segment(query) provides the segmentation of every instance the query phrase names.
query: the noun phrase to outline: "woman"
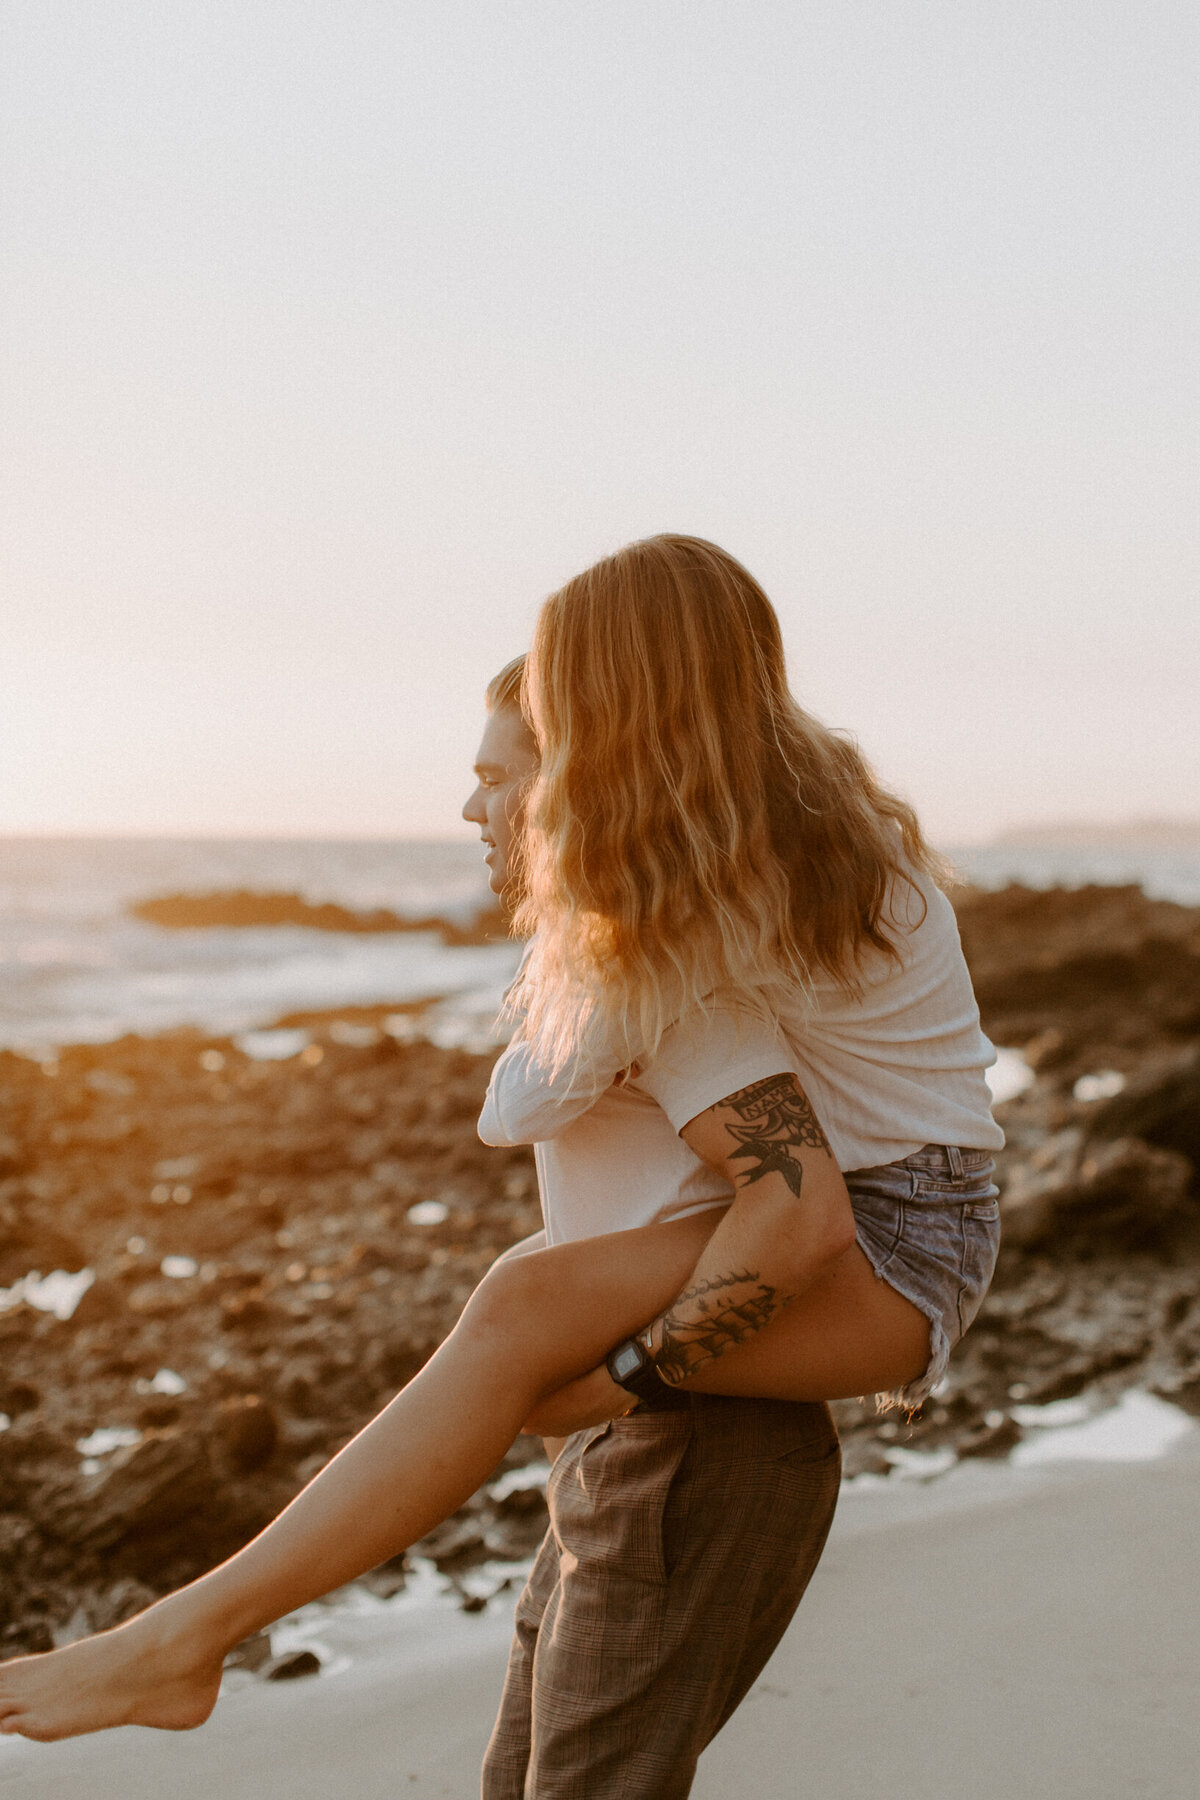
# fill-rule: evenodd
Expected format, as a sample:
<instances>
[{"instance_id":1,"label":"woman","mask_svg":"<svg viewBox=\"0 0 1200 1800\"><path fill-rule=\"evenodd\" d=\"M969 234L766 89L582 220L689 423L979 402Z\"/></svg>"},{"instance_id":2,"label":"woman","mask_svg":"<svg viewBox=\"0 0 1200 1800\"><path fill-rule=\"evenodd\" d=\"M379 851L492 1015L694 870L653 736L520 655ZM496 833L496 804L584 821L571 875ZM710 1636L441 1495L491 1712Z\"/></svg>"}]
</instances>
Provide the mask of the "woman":
<instances>
[{"instance_id":1,"label":"woman","mask_svg":"<svg viewBox=\"0 0 1200 1800\"><path fill-rule=\"evenodd\" d=\"M489 1141L536 1141L549 1243L496 1264L428 1365L259 1537L225 1564L111 1633L0 1669L0 1729L46 1739L127 1721L183 1729L212 1710L225 1652L248 1634L410 1545L475 1491L522 1428L567 1432L678 1390L809 1400L881 1390L918 1404L981 1300L997 1250L990 1152L1000 1144L982 1074L993 1055L981 1032L951 912L912 810L878 786L855 750L803 713L788 693L778 622L762 590L735 560L702 539L665 536L629 546L552 595L541 612L523 687L531 734L515 708L514 676L497 691L467 814L482 826L494 888L511 893L530 946L511 1000L520 1027L493 1080L480 1128Z\"/></svg>"}]
</instances>

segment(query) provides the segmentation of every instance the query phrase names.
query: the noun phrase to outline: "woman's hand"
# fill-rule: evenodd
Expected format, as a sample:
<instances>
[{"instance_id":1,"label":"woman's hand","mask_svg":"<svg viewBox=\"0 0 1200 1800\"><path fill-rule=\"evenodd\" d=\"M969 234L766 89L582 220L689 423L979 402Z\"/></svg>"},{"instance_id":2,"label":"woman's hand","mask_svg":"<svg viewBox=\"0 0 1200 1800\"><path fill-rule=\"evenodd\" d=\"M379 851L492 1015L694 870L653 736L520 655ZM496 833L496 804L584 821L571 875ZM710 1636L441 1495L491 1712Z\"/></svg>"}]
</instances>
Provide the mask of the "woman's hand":
<instances>
[{"instance_id":1,"label":"woman's hand","mask_svg":"<svg viewBox=\"0 0 1200 1800\"><path fill-rule=\"evenodd\" d=\"M607 1422L630 1411L637 1402L634 1397L614 1382L605 1366L601 1366L542 1399L523 1427L525 1432L548 1437L564 1438L579 1430Z\"/></svg>"}]
</instances>

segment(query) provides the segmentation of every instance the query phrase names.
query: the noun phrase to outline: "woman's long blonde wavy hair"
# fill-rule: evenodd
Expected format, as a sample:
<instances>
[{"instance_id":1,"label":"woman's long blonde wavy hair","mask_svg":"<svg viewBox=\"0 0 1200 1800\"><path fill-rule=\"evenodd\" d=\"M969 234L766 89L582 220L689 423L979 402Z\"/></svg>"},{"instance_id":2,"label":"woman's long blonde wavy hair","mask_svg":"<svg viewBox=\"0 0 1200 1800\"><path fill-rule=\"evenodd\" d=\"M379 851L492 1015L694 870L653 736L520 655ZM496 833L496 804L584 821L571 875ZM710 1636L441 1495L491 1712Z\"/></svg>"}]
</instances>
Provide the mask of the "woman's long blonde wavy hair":
<instances>
[{"instance_id":1,"label":"woman's long blonde wavy hair","mask_svg":"<svg viewBox=\"0 0 1200 1800\"><path fill-rule=\"evenodd\" d=\"M714 544L691 536L661 535L629 545L583 572L544 602L525 667L520 703L538 741L542 766L528 797L526 828L520 848L515 928L534 940L509 1002L522 1032L555 1070L604 1043L624 1061L653 1054L666 1027L685 1008L719 995L773 1018L782 991L806 992L819 972L855 992L868 950L896 959L889 898L918 869L938 880L948 871L925 841L911 806L881 787L854 744L805 713L788 690L780 624L763 590L743 566Z\"/></svg>"}]
</instances>

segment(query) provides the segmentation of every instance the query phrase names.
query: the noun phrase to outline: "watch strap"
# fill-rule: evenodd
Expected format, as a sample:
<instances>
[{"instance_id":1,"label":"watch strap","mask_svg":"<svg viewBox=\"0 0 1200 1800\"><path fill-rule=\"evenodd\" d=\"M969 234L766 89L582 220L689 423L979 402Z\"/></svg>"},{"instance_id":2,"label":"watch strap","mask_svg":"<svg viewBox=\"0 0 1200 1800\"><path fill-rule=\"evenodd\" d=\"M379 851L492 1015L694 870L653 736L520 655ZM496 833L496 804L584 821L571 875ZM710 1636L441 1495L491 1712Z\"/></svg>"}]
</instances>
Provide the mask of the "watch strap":
<instances>
[{"instance_id":1,"label":"watch strap","mask_svg":"<svg viewBox=\"0 0 1200 1800\"><path fill-rule=\"evenodd\" d=\"M637 1339L629 1339L616 1346L606 1359L606 1366L613 1381L625 1391L634 1395L647 1407L654 1410L682 1410L690 1405L689 1395L664 1381L644 1345ZM632 1351L638 1352L638 1362L630 1368Z\"/></svg>"}]
</instances>

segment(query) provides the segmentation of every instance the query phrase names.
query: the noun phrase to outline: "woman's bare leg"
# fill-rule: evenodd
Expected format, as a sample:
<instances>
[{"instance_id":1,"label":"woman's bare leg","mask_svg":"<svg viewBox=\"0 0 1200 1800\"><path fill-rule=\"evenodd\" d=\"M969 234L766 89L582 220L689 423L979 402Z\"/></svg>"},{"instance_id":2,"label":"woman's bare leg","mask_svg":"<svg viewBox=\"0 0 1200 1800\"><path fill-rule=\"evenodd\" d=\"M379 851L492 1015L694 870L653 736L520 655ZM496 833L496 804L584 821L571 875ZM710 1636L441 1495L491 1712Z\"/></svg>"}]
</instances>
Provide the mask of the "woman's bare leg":
<instances>
[{"instance_id":1,"label":"woman's bare leg","mask_svg":"<svg viewBox=\"0 0 1200 1800\"><path fill-rule=\"evenodd\" d=\"M640 1328L680 1290L716 1221L711 1219L654 1227L502 1260L487 1274L451 1335L411 1383L313 1480L261 1535L221 1566L114 1630L51 1653L0 1665L0 1730L47 1740L128 1722L181 1730L202 1722L215 1702L223 1659L232 1644L411 1545L467 1499L507 1451L540 1397L596 1365L614 1343Z\"/></svg>"},{"instance_id":2,"label":"woman's bare leg","mask_svg":"<svg viewBox=\"0 0 1200 1800\"><path fill-rule=\"evenodd\" d=\"M324 1469L262 1534L224 1564L115 1630L55 1652L0 1666L0 1730L48 1740L126 1722L181 1729L201 1723L215 1702L223 1656L236 1641L406 1548L454 1510L485 1480L542 1399L597 1366L611 1347L667 1307L685 1284L719 1215L711 1214L541 1251L498 1264L476 1291L454 1331L416 1378ZM696 1388L810 1398L898 1385L921 1365L896 1367L894 1309L878 1310L889 1288L840 1265L797 1304L797 1316L815 1306L826 1331L836 1326L846 1370L816 1342L819 1333L790 1334L787 1312L763 1331L759 1345L744 1346L701 1372ZM877 1372L853 1346L865 1336L881 1353ZM816 1359L812 1374L794 1364L802 1349ZM718 1385L736 1363L736 1388Z\"/></svg>"},{"instance_id":3,"label":"woman's bare leg","mask_svg":"<svg viewBox=\"0 0 1200 1800\"><path fill-rule=\"evenodd\" d=\"M928 1364L930 1341L928 1319L877 1275L857 1245L755 1336L705 1364L682 1385L689 1391L745 1397L816 1401L898 1390L919 1376ZM529 1428L551 1433L561 1421L584 1416L590 1403L604 1403L607 1372L600 1370L583 1376L540 1401L529 1421Z\"/></svg>"},{"instance_id":4,"label":"woman's bare leg","mask_svg":"<svg viewBox=\"0 0 1200 1800\"><path fill-rule=\"evenodd\" d=\"M515 1258L547 1247L547 1232L542 1229L521 1240L507 1250L497 1259L497 1263L505 1262ZM542 1434L543 1446L547 1460L551 1465L555 1463L567 1441L567 1437L548 1434Z\"/></svg>"},{"instance_id":5,"label":"woman's bare leg","mask_svg":"<svg viewBox=\"0 0 1200 1800\"><path fill-rule=\"evenodd\" d=\"M829 1400L900 1389L918 1377L927 1366L930 1352L930 1322L920 1311L877 1275L857 1244L794 1303L776 1316L760 1333L700 1368L685 1384L688 1389L702 1393L806 1401Z\"/></svg>"}]
</instances>

